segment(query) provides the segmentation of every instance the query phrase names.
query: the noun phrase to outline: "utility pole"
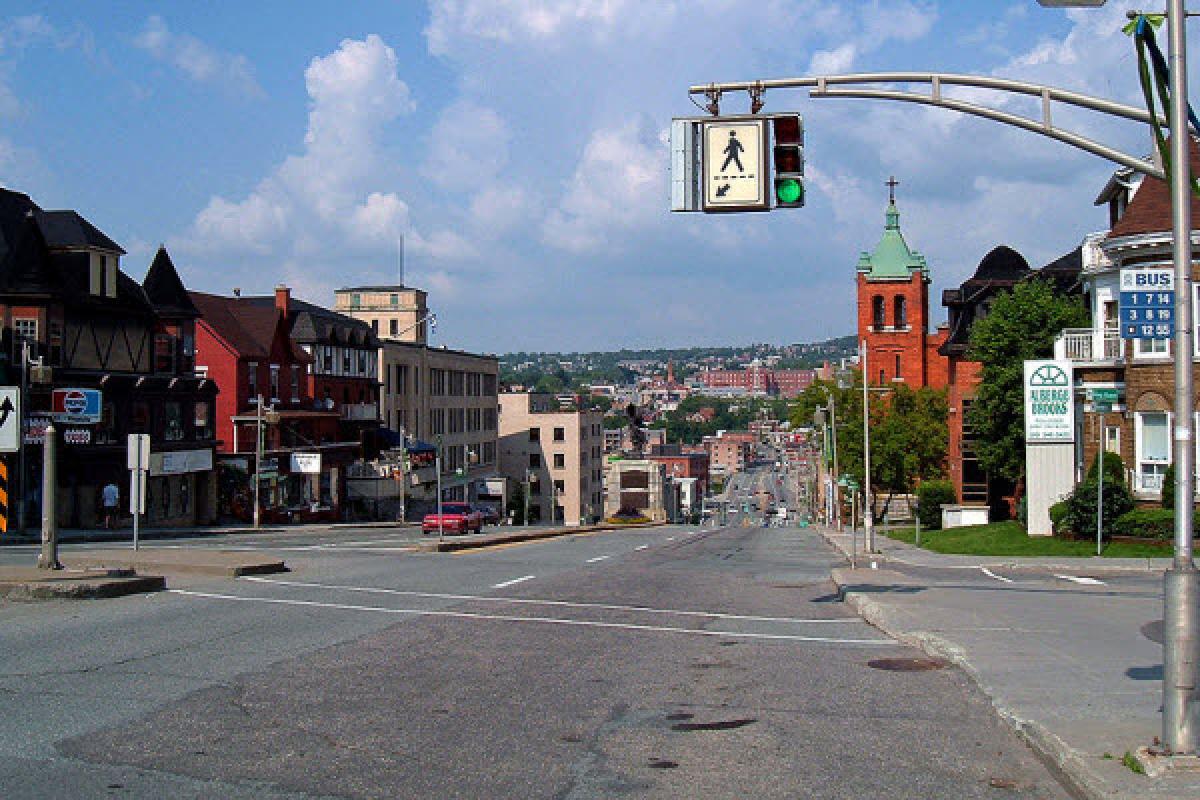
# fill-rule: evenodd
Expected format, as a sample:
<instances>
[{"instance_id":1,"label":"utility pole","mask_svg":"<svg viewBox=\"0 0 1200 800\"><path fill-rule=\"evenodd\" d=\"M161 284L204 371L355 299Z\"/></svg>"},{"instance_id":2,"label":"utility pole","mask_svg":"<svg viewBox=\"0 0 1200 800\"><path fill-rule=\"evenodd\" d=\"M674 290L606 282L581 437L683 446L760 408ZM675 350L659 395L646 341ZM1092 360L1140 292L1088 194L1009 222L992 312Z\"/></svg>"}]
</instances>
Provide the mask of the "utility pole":
<instances>
[{"instance_id":1,"label":"utility pole","mask_svg":"<svg viewBox=\"0 0 1200 800\"><path fill-rule=\"evenodd\" d=\"M437 448L435 457L436 487L437 494L436 503L438 519L439 543L444 539L444 526L442 496L442 438L440 434L437 438Z\"/></svg>"},{"instance_id":2,"label":"utility pole","mask_svg":"<svg viewBox=\"0 0 1200 800\"><path fill-rule=\"evenodd\" d=\"M874 536L873 513L873 504L871 490L870 444L869 435L869 377L868 373L867 342L863 339L861 349L861 359L863 387L864 465L863 500L862 509L865 544L865 548L868 553L876 552Z\"/></svg>"},{"instance_id":3,"label":"utility pole","mask_svg":"<svg viewBox=\"0 0 1200 800\"><path fill-rule=\"evenodd\" d=\"M1195 754L1198 737L1195 700L1200 654L1200 608L1200 579L1193 558L1195 427L1193 413L1193 359L1192 268L1189 140L1185 26L1186 16L1184 0L1170 0L1168 7L1170 102L1170 185L1172 204L1172 235L1175 290L1175 414L1173 452L1175 466L1174 562L1164 573L1164 634L1163 741L1169 752Z\"/></svg>"},{"instance_id":4,"label":"utility pole","mask_svg":"<svg viewBox=\"0 0 1200 800\"><path fill-rule=\"evenodd\" d=\"M57 431L51 423L45 430L42 498L42 533L41 550L37 565L39 569L61 570L63 567L58 558L58 537L56 487L56 449Z\"/></svg>"},{"instance_id":5,"label":"utility pole","mask_svg":"<svg viewBox=\"0 0 1200 800\"><path fill-rule=\"evenodd\" d=\"M263 451L263 417L262 412L263 396L259 393L256 397L256 447L255 464L253 476L254 501L253 518L253 527L257 530L260 526L260 511L261 507L260 498Z\"/></svg>"}]
</instances>

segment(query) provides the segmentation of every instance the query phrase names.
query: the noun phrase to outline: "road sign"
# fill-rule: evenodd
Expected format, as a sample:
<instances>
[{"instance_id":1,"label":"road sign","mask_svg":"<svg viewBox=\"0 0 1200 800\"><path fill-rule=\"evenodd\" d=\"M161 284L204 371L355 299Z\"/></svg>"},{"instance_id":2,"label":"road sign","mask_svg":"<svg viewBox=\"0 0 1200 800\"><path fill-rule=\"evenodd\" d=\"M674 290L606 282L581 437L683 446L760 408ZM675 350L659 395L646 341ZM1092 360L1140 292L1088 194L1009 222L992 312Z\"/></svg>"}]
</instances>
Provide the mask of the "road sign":
<instances>
[{"instance_id":1,"label":"road sign","mask_svg":"<svg viewBox=\"0 0 1200 800\"><path fill-rule=\"evenodd\" d=\"M1120 275L1119 313L1121 336L1126 339L1161 339L1174 337L1174 314L1175 298L1173 269L1122 269Z\"/></svg>"},{"instance_id":2,"label":"road sign","mask_svg":"<svg viewBox=\"0 0 1200 800\"><path fill-rule=\"evenodd\" d=\"M1119 401L1119 390L1112 388L1092 388L1088 390L1089 400L1092 404L1094 412L1103 414L1111 412L1112 406Z\"/></svg>"},{"instance_id":3,"label":"road sign","mask_svg":"<svg viewBox=\"0 0 1200 800\"><path fill-rule=\"evenodd\" d=\"M127 438L127 470L148 470L150 459L150 434L129 434Z\"/></svg>"},{"instance_id":4,"label":"road sign","mask_svg":"<svg viewBox=\"0 0 1200 800\"><path fill-rule=\"evenodd\" d=\"M21 436L21 423L20 392L18 387L0 387L0 452L15 452L19 449Z\"/></svg>"},{"instance_id":5,"label":"road sign","mask_svg":"<svg viewBox=\"0 0 1200 800\"><path fill-rule=\"evenodd\" d=\"M705 211L732 211L767 210L769 206L767 193L768 171L765 157L767 136L766 120L722 120L718 119L703 124L703 206Z\"/></svg>"},{"instance_id":6,"label":"road sign","mask_svg":"<svg viewBox=\"0 0 1200 800\"><path fill-rule=\"evenodd\" d=\"M0 460L0 533L8 532L9 502L8 477L7 464L2 460Z\"/></svg>"}]
</instances>

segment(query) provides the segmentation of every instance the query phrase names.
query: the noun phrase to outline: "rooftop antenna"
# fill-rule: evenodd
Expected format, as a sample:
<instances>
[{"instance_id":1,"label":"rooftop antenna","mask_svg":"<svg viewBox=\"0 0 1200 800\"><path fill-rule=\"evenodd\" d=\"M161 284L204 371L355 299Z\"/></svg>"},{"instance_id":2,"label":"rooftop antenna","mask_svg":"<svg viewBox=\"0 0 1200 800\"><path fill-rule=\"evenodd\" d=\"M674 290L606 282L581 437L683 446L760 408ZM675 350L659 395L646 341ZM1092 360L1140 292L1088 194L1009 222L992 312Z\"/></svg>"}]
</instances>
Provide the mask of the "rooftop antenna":
<instances>
[{"instance_id":1,"label":"rooftop antenna","mask_svg":"<svg viewBox=\"0 0 1200 800\"><path fill-rule=\"evenodd\" d=\"M398 239L398 284L400 287L404 287L404 236L402 233Z\"/></svg>"}]
</instances>

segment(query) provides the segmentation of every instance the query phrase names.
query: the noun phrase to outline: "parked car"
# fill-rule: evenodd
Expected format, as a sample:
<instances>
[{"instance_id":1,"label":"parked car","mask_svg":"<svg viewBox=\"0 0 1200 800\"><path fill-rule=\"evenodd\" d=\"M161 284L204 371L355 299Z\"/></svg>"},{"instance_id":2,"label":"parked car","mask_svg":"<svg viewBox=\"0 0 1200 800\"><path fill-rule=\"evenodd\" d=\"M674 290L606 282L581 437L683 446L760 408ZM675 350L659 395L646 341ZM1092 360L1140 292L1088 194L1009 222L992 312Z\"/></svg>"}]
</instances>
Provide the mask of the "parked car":
<instances>
[{"instance_id":1,"label":"parked car","mask_svg":"<svg viewBox=\"0 0 1200 800\"><path fill-rule=\"evenodd\" d=\"M442 512L439 526L439 517L437 513L426 514L422 522L422 534L436 533L440 530L449 534L464 534L472 532L478 533L482 531L484 521L482 515L468 504L461 502L444 502L442 506Z\"/></svg>"},{"instance_id":2,"label":"parked car","mask_svg":"<svg viewBox=\"0 0 1200 800\"><path fill-rule=\"evenodd\" d=\"M486 504L477 504L472 506L474 510L480 513L483 519L484 524L499 525L501 520L501 516L499 510L494 506Z\"/></svg>"}]
</instances>

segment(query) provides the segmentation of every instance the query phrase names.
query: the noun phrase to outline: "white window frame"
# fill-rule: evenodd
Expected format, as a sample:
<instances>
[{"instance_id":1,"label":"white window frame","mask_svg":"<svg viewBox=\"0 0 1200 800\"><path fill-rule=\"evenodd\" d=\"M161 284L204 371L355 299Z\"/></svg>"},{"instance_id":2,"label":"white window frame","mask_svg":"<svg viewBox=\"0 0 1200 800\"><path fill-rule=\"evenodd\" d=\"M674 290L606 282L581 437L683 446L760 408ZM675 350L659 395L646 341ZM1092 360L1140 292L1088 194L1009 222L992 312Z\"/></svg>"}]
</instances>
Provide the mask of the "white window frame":
<instances>
[{"instance_id":1,"label":"white window frame","mask_svg":"<svg viewBox=\"0 0 1200 800\"><path fill-rule=\"evenodd\" d=\"M1156 465L1161 464L1164 469L1172 463L1173 453L1171 447L1171 433L1173 422L1173 413L1168 411L1135 412L1135 484L1137 491L1161 494L1161 482L1158 489L1144 487L1142 467L1143 463ZM1166 460L1162 462L1152 461L1144 461L1142 457L1144 416L1150 414L1166 414L1166 428L1168 439L1168 448Z\"/></svg>"}]
</instances>

